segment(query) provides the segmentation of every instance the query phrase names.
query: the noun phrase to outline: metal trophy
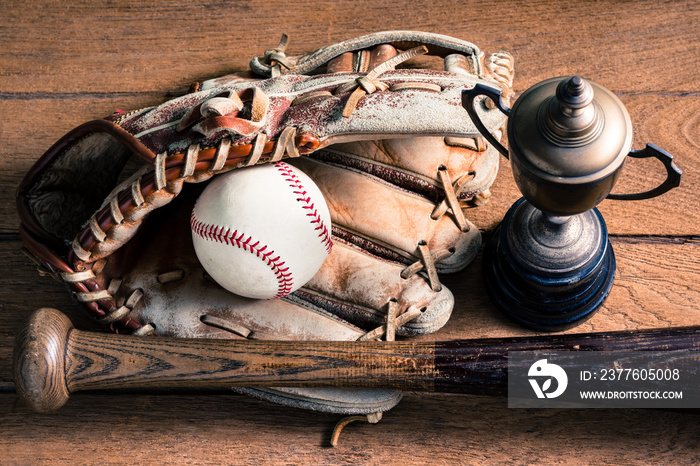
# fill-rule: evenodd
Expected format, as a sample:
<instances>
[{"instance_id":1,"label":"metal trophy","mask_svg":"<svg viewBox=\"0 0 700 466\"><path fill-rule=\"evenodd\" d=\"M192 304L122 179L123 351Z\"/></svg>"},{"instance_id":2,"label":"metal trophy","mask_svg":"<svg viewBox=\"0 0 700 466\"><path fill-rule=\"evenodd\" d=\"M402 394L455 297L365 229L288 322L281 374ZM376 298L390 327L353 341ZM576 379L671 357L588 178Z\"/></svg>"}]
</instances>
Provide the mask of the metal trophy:
<instances>
[{"instance_id":1,"label":"metal trophy","mask_svg":"<svg viewBox=\"0 0 700 466\"><path fill-rule=\"evenodd\" d=\"M596 312L610 291L615 273L615 258L603 218L596 206L605 199L636 200L656 197L679 185L682 172L675 165L671 155L650 143L641 151L630 151L632 140L631 120L624 106L614 94L596 83L574 76L547 79L526 90L509 110L503 103L500 90L480 84L462 94L463 105L483 136L510 160L515 181L523 196L509 210L485 250L483 270L486 289L494 304L505 314L522 325L542 331L562 330L579 324ZM633 194L610 194L628 155L637 158L656 157L666 166L667 178L661 185L649 191ZM484 126L478 115L481 106L492 103L476 97L487 96L509 118L507 126L509 153Z\"/></svg>"}]
</instances>

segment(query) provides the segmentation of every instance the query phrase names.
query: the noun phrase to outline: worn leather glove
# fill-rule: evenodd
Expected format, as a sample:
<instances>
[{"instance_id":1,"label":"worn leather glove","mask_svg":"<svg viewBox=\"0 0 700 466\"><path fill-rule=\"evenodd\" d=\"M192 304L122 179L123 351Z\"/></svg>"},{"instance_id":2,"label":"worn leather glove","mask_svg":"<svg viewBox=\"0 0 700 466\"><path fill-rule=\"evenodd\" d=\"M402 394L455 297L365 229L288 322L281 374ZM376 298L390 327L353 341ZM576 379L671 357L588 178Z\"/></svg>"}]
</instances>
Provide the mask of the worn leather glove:
<instances>
[{"instance_id":1,"label":"worn leather glove","mask_svg":"<svg viewBox=\"0 0 700 466\"><path fill-rule=\"evenodd\" d=\"M444 36L407 32L384 32L349 40L300 57L286 57L285 43L250 62L255 76L236 74L196 84L191 93L155 107L114 115L80 126L63 137L35 164L20 186L18 199L22 237L28 250L48 270L67 284L74 296L90 313L117 332L203 338L311 339L322 340L394 339L394 335L412 335L433 332L447 323L455 301L451 292L439 282L439 274L460 271L474 259L481 242L478 228L469 222L463 209L485 203L498 169L498 151L487 147L461 105L461 92L481 82L500 87L507 98L512 92L513 60L504 52L485 57L473 44ZM221 173L261 163L280 163L283 158L309 175L321 189L331 212L333 248L317 275L301 289L279 300L256 300L240 297L223 290L205 274L193 251L189 222L194 202L208 180ZM400 400L402 393L390 390L281 389L242 389L247 393L285 404L345 414L364 414L373 422ZM406 60L426 53L443 58L445 71L398 67ZM503 114L482 102L479 111L488 129L497 134L504 123Z\"/></svg>"}]
</instances>

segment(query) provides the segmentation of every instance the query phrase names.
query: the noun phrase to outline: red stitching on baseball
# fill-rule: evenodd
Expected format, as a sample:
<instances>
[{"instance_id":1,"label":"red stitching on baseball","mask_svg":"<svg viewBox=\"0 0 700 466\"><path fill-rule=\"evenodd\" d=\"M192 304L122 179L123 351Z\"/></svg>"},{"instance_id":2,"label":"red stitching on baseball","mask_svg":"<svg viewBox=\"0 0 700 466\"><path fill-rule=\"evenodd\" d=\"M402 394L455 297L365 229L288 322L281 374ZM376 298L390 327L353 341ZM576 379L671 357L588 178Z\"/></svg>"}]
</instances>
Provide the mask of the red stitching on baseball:
<instances>
[{"instance_id":1,"label":"red stitching on baseball","mask_svg":"<svg viewBox=\"0 0 700 466\"><path fill-rule=\"evenodd\" d=\"M276 162L275 166L285 177L285 179L294 190L293 192L301 197L296 200L302 203L302 208L311 211L305 215L311 218L310 223L316 226L314 230L318 232L318 236L321 240L326 249L327 253L331 252L333 243L331 238L330 231L324 223L315 207L315 206L300 180L290 166L283 162Z\"/></svg>"},{"instance_id":2,"label":"red stitching on baseball","mask_svg":"<svg viewBox=\"0 0 700 466\"><path fill-rule=\"evenodd\" d=\"M268 250L266 245L259 246L260 242L251 243L252 237L245 238L245 234L235 230L231 232L230 228L224 232L223 227L202 223L196 216L193 208L191 216L191 228L193 232L202 238L237 247L254 254L265 262L271 269L277 278L278 284L277 294L273 298L281 298L286 296L291 292L293 285L293 279L292 275L284 261L281 261L279 255L274 256L274 250Z\"/></svg>"}]
</instances>

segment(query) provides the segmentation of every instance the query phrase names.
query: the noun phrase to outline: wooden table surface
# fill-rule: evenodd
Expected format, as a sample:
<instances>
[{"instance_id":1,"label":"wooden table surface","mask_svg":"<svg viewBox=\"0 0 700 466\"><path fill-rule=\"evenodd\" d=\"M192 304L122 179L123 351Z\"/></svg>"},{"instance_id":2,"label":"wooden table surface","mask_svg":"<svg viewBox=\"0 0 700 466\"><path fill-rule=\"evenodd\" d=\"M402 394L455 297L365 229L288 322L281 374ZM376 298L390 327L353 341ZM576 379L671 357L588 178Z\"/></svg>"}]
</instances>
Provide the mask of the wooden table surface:
<instances>
[{"instance_id":1,"label":"wooden table surface","mask_svg":"<svg viewBox=\"0 0 700 466\"><path fill-rule=\"evenodd\" d=\"M368 0L195 2L92 1L62 2L14 0L2 2L0 13L0 148L3 169L0 175L0 258L0 464L154 463L158 464L439 463L699 463L700 417L693 413L646 410L513 410L503 398L411 393L377 425L355 423L346 428L336 449L327 446L337 416L279 407L229 393L76 393L56 415L34 415L13 391L10 361L14 334L21 321L38 307L51 306L65 311L80 329L102 330L78 310L61 284L40 275L22 252L14 201L15 189L31 165L58 138L82 122L108 115L117 108L127 110L160 103L185 91L192 82L247 68L248 59L276 45L283 31L290 35L289 52L295 54L375 31L407 29L441 33L473 42L488 53L503 50L515 56L517 93L548 77L577 73L615 91L627 108L634 124L634 149L652 141L672 153L685 173L682 186L659 199L637 202L605 201L601 206L618 260L617 277L608 301L594 318L570 332L620 330L700 324L700 169L700 4L696 2L561 2L544 0L505 2L402 1L374 2ZM457 296L452 321L426 340L533 334L502 319L488 301L480 280L481 258L464 272L444 280ZM467 213L487 237L519 195L504 159L489 204ZM661 166L634 161L628 164L617 189L628 192L653 185Z\"/></svg>"}]
</instances>

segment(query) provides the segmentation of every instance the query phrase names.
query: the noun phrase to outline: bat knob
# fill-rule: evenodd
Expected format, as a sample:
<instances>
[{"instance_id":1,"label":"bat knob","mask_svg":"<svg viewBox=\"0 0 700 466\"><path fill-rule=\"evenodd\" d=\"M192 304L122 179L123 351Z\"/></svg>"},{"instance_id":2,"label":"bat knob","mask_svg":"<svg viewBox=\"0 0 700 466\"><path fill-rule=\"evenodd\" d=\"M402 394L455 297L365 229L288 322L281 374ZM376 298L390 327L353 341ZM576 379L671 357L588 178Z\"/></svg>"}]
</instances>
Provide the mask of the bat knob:
<instances>
[{"instance_id":1,"label":"bat knob","mask_svg":"<svg viewBox=\"0 0 700 466\"><path fill-rule=\"evenodd\" d=\"M65 404L69 397L69 392L66 380L65 358L69 333L73 328L71 321L62 313L52 308L43 308L34 312L25 323L16 336L13 357L13 369L16 389L18 393L32 409L38 412L50 412L56 410Z\"/></svg>"}]
</instances>

